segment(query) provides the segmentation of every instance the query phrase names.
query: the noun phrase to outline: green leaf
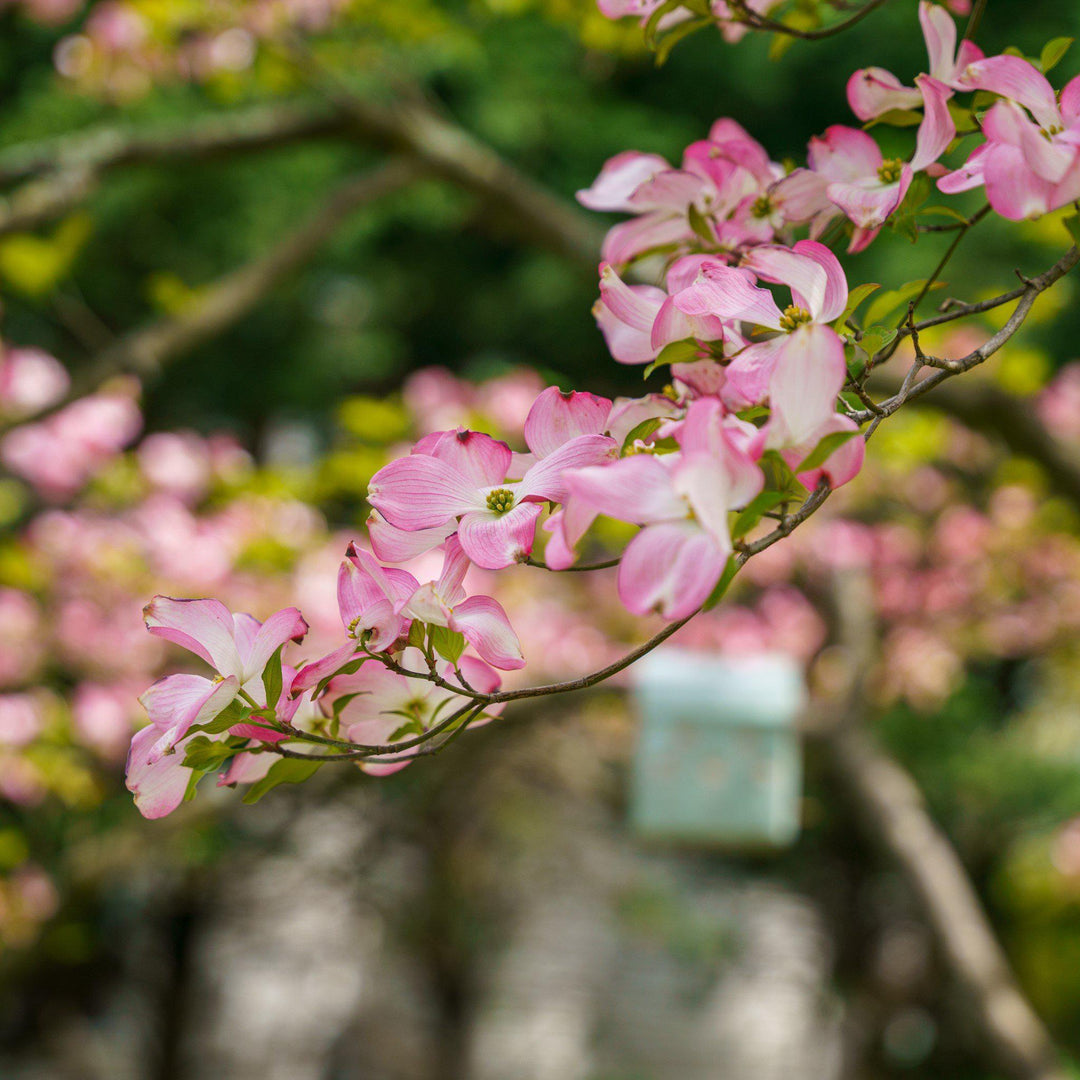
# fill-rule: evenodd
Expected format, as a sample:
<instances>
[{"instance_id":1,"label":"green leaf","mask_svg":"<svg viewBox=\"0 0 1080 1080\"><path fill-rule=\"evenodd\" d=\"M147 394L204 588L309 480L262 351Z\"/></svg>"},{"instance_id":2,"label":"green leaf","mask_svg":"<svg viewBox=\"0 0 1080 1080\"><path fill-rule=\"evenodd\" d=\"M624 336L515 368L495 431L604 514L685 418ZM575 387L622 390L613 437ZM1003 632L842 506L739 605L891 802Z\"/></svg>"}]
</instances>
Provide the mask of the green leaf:
<instances>
[{"instance_id":1,"label":"green leaf","mask_svg":"<svg viewBox=\"0 0 1080 1080\"><path fill-rule=\"evenodd\" d=\"M335 671L328 674L319 680L312 694L312 699L317 700L322 694L329 682L337 676L355 673L369 658L362 656L348 662ZM421 646L423 641L421 627Z\"/></svg>"},{"instance_id":2,"label":"green leaf","mask_svg":"<svg viewBox=\"0 0 1080 1080\"><path fill-rule=\"evenodd\" d=\"M712 244L717 242L709 221L692 202L687 209L688 220L691 227L697 235L707 243Z\"/></svg>"},{"instance_id":3,"label":"green leaf","mask_svg":"<svg viewBox=\"0 0 1080 1080\"><path fill-rule=\"evenodd\" d=\"M915 211L924 204L933 192L932 180L924 173L920 172L915 175L897 212L910 211Z\"/></svg>"},{"instance_id":4,"label":"green leaf","mask_svg":"<svg viewBox=\"0 0 1080 1080\"><path fill-rule=\"evenodd\" d=\"M872 326L863 331L861 338L857 344L868 356L872 356L891 343L897 335L898 331L894 328L879 326Z\"/></svg>"},{"instance_id":5,"label":"green leaf","mask_svg":"<svg viewBox=\"0 0 1080 1080\"><path fill-rule=\"evenodd\" d=\"M666 33L656 46L656 60L657 66L662 66L667 60L676 44L714 22L714 18L710 16L686 21Z\"/></svg>"},{"instance_id":6,"label":"green leaf","mask_svg":"<svg viewBox=\"0 0 1080 1080\"><path fill-rule=\"evenodd\" d=\"M876 297L865 314L865 321L869 324L879 323L889 321L893 314L903 308L920 293L926 283L926 279L919 279L905 284L894 290L887 291ZM945 282L935 282L931 287L930 291L946 287Z\"/></svg>"},{"instance_id":7,"label":"green leaf","mask_svg":"<svg viewBox=\"0 0 1080 1080\"><path fill-rule=\"evenodd\" d=\"M431 626L430 631L431 644L437 653L452 664L456 665L465 649L465 638L461 633L453 631L445 627Z\"/></svg>"},{"instance_id":8,"label":"green leaf","mask_svg":"<svg viewBox=\"0 0 1080 1080\"><path fill-rule=\"evenodd\" d=\"M1074 38L1062 36L1050 40L1042 49L1039 60L1039 65L1044 74L1048 72L1059 63L1073 43Z\"/></svg>"},{"instance_id":9,"label":"green leaf","mask_svg":"<svg viewBox=\"0 0 1080 1080\"><path fill-rule=\"evenodd\" d=\"M825 463L835 450L859 433L855 431L838 431L830 434L821 439L817 446L794 470L797 473L808 471L818 468Z\"/></svg>"},{"instance_id":10,"label":"green leaf","mask_svg":"<svg viewBox=\"0 0 1080 1080\"><path fill-rule=\"evenodd\" d=\"M1068 231L1072 239L1074 244L1080 246L1080 214L1073 214L1063 220L1063 224Z\"/></svg>"},{"instance_id":11,"label":"green leaf","mask_svg":"<svg viewBox=\"0 0 1080 1080\"><path fill-rule=\"evenodd\" d=\"M879 123L899 127L913 127L921 123L923 117L920 111L901 109L892 109L864 125L864 129L868 129Z\"/></svg>"},{"instance_id":12,"label":"green leaf","mask_svg":"<svg viewBox=\"0 0 1080 1080\"><path fill-rule=\"evenodd\" d=\"M621 456L625 456L630 448L639 440L647 442L650 436L658 430L662 422L661 417L653 417L645 420L634 427L627 435L621 448Z\"/></svg>"},{"instance_id":13,"label":"green leaf","mask_svg":"<svg viewBox=\"0 0 1080 1080\"><path fill-rule=\"evenodd\" d=\"M840 330L846 323L863 301L880 288L880 284L872 283L865 283L857 286L849 292L848 302L844 310L833 324L834 329Z\"/></svg>"},{"instance_id":14,"label":"green leaf","mask_svg":"<svg viewBox=\"0 0 1080 1080\"><path fill-rule=\"evenodd\" d=\"M928 207L924 207L919 210L919 216L929 215L943 216L966 225L968 221L967 217L952 207L941 205L935 205Z\"/></svg>"},{"instance_id":15,"label":"green leaf","mask_svg":"<svg viewBox=\"0 0 1080 1080\"><path fill-rule=\"evenodd\" d=\"M281 653L283 646L279 646L269 660L262 673L262 681L265 691L267 708L276 709L282 689L283 683Z\"/></svg>"},{"instance_id":16,"label":"green leaf","mask_svg":"<svg viewBox=\"0 0 1080 1080\"><path fill-rule=\"evenodd\" d=\"M752 500L740 514L733 525L731 532L732 538L737 540L743 537L758 524L766 513L790 497L786 493L774 491L764 491Z\"/></svg>"},{"instance_id":17,"label":"green leaf","mask_svg":"<svg viewBox=\"0 0 1080 1080\"><path fill-rule=\"evenodd\" d=\"M239 698L235 698L211 720L191 728L195 730L215 734L225 731L235 724L247 719L251 712L251 707Z\"/></svg>"},{"instance_id":18,"label":"green leaf","mask_svg":"<svg viewBox=\"0 0 1080 1080\"><path fill-rule=\"evenodd\" d=\"M670 343L663 348L657 357L655 364L669 364L693 362L699 359L701 350L697 342L692 339L685 339L680 341Z\"/></svg>"},{"instance_id":19,"label":"green leaf","mask_svg":"<svg viewBox=\"0 0 1080 1080\"><path fill-rule=\"evenodd\" d=\"M896 234L904 237L914 244L918 241L919 234L914 213L908 212L902 213L898 211L888 219L888 225Z\"/></svg>"},{"instance_id":20,"label":"green leaf","mask_svg":"<svg viewBox=\"0 0 1080 1080\"><path fill-rule=\"evenodd\" d=\"M243 797L242 802L249 805L257 802L268 792L282 783L298 783L309 779L324 763L318 760L302 760L294 758L284 758L272 765L266 776L250 786Z\"/></svg>"},{"instance_id":21,"label":"green leaf","mask_svg":"<svg viewBox=\"0 0 1080 1080\"><path fill-rule=\"evenodd\" d=\"M726 592L735 576L738 568L738 564L734 555L728 557L724 571L715 587L703 605L703 610L709 610L717 605Z\"/></svg>"},{"instance_id":22,"label":"green leaf","mask_svg":"<svg viewBox=\"0 0 1080 1080\"><path fill-rule=\"evenodd\" d=\"M236 753L236 746L225 740L217 740L211 739L204 735L197 735L188 742L185 747L184 767L200 770L204 772L215 768Z\"/></svg>"}]
</instances>

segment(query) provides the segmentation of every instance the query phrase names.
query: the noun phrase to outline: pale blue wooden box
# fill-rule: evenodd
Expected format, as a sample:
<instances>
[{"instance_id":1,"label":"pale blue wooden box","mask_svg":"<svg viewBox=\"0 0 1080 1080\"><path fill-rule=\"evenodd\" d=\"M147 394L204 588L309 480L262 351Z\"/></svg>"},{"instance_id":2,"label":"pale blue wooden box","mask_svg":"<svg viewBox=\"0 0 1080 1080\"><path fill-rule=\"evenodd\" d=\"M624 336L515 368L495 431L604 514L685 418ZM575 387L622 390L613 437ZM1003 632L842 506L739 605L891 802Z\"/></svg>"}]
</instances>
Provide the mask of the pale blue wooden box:
<instances>
[{"instance_id":1,"label":"pale blue wooden box","mask_svg":"<svg viewBox=\"0 0 1080 1080\"><path fill-rule=\"evenodd\" d=\"M730 657L673 647L657 649L632 668L634 696L641 723L631 780L631 821L638 834L647 839L687 842L734 849L774 849L793 843L799 832L802 773L801 748L795 724L806 700L802 669L788 656L773 653Z\"/></svg>"}]
</instances>

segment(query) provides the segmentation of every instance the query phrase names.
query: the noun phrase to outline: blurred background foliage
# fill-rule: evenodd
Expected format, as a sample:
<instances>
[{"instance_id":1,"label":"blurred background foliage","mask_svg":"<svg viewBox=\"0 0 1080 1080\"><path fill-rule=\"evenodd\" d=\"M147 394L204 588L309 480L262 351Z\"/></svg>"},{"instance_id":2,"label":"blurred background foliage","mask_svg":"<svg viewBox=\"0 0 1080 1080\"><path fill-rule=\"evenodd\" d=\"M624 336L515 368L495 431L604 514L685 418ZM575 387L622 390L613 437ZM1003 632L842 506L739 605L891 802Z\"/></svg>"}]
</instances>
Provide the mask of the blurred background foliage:
<instances>
[{"instance_id":1,"label":"blurred background foliage","mask_svg":"<svg viewBox=\"0 0 1080 1080\"><path fill-rule=\"evenodd\" d=\"M17 4L0 5L0 148L111 127L183 131L203 117L264 103L317 102L336 86L376 101L417 93L565 200L591 181L607 157L631 147L674 159L719 116L734 116L779 159L797 159L824 122L850 122L843 89L853 67L874 63L905 75L925 65L911 3L891 3L849 33L817 44L796 43L777 64L768 60L770 41L754 34L733 48L709 30L682 43L658 71L636 28L600 18L591 0L367 0L351 4L338 28L302 41L321 74L314 82L285 39L259 45L247 62L195 79L100 73L60 47L81 24L42 25ZM229 330L180 359L145 387L146 430L231 431L254 456L254 464L214 489L211 505L239 498L298 500L326 515L319 536L360 526L365 485L394 444L414 433L400 393L408 374L436 365L477 381L532 367L544 380L609 394L640 392L640 372L612 364L588 310L596 291L592 269L503 236L474 196L429 178L355 212L313 261ZM881 734L924 787L930 806L965 858L1033 1001L1071 1053L1080 1054L1080 839L1060 828L1080 807L1080 749L1074 720L1080 688L1074 641L1045 656L979 656L932 707L894 701L883 712ZM234 158L140 165L111 172L79 210L39 230L0 237L4 340L45 348L74 371L123 332L190 305L215 279L259 256L320 205L340 180L381 160L362 142L330 137ZM16 897L8 895L3 973L10 1036L28 1037L49 1011L38 1000L66 980L71 997L89 996L102 971L115 973L114 929L132 925L108 869L133 855L189 883L253 840L235 820L202 814L165 826L138 821L110 766L87 766L58 738L38 751L55 801L0 816L0 870L18 870L32 852L57 874L64 906L35 950L37 919L20 938ZM877 892L861 881L866 852L823 775L812 774L806 843L774 865L739 864L820 897L829 915L842 977L866 991L868 924L895 915L886 873ZM1076 283L1068 278L1042 300L1027 329L985 375L1026 404L1077 352ZM1012 287L1014 269L1048 266L1068 239L1053 216L1018 229L991 222L948 268L950 288L974 298ZM1033 54L1051 37L1080 33L1080 9L1064 0L1030 0L1021 6L992 0L980 36L988 53L1013 44ZM875 438L879 491L945 456L949 422L930 408L899 416ZM984 507L998 488L1018 484L1044 505L1049 530L1075 538L1078 520L1030 463L1003 455L974 477L943 467L974 506ZM917 1012L876 1064L887 1075L983 1077L945 1036L926 1047ZM948 236L910 243L890 232L848 264L851 279L896 284L928 274ZM241 570L288 583L304 547L287 530L255 526L239 562ZM427 770L410 770L384 799L428 813L453 783L450 758ZM176 52L202 4L139 3L164 53ZM124 458L94 482L90 505L118 512L141 494L132 461ZM0 585L34 589L36 568L18 539L0 544ZM888 513L930 529L936 515L887 506ZM943 992L931 976L914 996L935 1008ZM24 509L0 494L0 516L19 522ZM26 903L45 913L51 901L30 882ZM630 904L631 916L654 926L657 908ZM1059 83L1080 69L1080 50L1063 60ZM675 913L677 948L686 947L686 914ZM873 492L857 513L886 517ZM709 964L724 950L709 935L701 947ZM513 823L515 802L497 807ZM74 74L56 73L63 56Z\"/></svg>"}]
</instances>

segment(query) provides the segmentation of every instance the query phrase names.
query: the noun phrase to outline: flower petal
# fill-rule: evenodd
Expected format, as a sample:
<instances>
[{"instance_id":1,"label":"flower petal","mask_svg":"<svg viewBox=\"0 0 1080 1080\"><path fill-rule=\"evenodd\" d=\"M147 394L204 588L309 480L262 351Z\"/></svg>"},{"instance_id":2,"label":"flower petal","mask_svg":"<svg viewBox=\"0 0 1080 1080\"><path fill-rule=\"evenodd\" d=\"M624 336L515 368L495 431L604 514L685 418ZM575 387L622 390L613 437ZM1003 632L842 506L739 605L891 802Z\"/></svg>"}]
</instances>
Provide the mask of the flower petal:
<instances>
[{"instance_id":1,"label":"flower petal","mask_svg":"<svg viewBox=\"0 0 1080 1080\"><path fill-rule=\"evenodd\" d=\"M555 502L564 502L568 492L563 476L566 470L598 465L615 458L619 449L614 440L609 437L600 435L580 435L560 446L529 469L518 486L516 494L518 501L539 499Z\"/></svg>"},{"instance_id":2,"label":"flower petal","mask_svg":"<svg viewBox=\"0 0 1080 1080\"><path fill-rule=\"evenodd\" d=\"M479 656L493 666L505 670L515 670L525 666L525 662L518 639L502 606L492 598L484 596L471 596L454 607L449 623L450 629L461 633L477 652Z\"/></svg>"},{"instance_id":3,"label":"flower petal","mask_svg":"<svg viewBox=\"0 0 1080 1080\"><path fill-rule=\"evenodd\" d=\"M158 739L159 731L152 725L142 729L133 737L126 762L126 786L133 794L136 807L145 818L156 819L166 816L182 804L193 772L183 766L184 752L182 743L177 745L174 753L151 759L152 748Z\"/></svg>"},{"instance_id":4,"label":"flower petal","mask_svg":"<svg viewBox=\"0 0 1080 1080\"><path fill-rule=\"evenodd\" d=\"M221 601L210 599L177 599L156 595L143 611L146 626L150 633L170 641L194 653L209 663L223 676L233 675L242 681L243 667L234 636L233 616Z\"/></svg>"},{"instance_id":5,"label":"flower petal","mask_svg":"<svg viewBox=\"0 0 1080 1080\"><path fill-rule=\"evenodd\" d=\"M544 390L537 398L530 410L524 424L524 438L531 451L539 458L544 458L574 438L584 435L598 435L603 432L612 406L611 399L585 392L571 392L565 394L553 385Z\"/></svg>"},{"instance_id":6,"label":"flower petal","mask_svg":"<svg viewBox=\"0 0 1080 1080\"><path fill-rule=\"evenodd\" d=\"M657 612L667 619L676 620L691 614L706 600L721 577L730 551L720 546L713 537L695 523L687 521L651 525L643 529L628 545L620 563L618 575L618 592L622 602L633 614L644 615Z\"/></svg>"},{"instance_id":7,"label":"flower petal","mask_svg":"<svg viewBox=\"0 0 1080 1080\"><path fill-rule=\"evenodd\" d=\"M625 151L608 160L591 186L576 193L579 203L589 209L599 211L633 212L634 208L629 199L640 186L658 174L672 169L671 165L659 155Z\"/></svg>"},{"instance_id":8,"label":"flower petal","mask_svg":"<svg viewBox=\"0 0 1080 1080\"><path fill-rule=\"evenodd\" d=\"M369 484L368 501L391 524L408 531L440 527L453 518L484 505L477 488L458 470L438 458L421 454L413 454L392 461L377 472Z\"/></svg>"},{"instance_id":9,"label":"flower petal","mask_svg":"<svg viewBox=\"0 0 1080 1080\"><path fill-rule=\"evenodd\" d=\"M578 498L598 512L623 521L639 524L685 518L689 508L675 491L671 473L658 457L647 454L626 457L606 466L596 466L577 470L567 475L566 482L573 498Z\"/></svg>"},{"instance_id":10,"label":"flower petal","mask_svg":"<svg viewBox=\"0 0 1080 1080\"><path fill-rule=\"evenodd\" d=\"M456 522L450 521L432 528L409 531L392 526L378 512L373 512L366 521L369 541L376 557L383 562L395 563L408 562L441 545L456 529Z\"/></svg>"},{"instance_id":11,"label":"flower petal","mask_svg":"<svg viewBox=\"0 0 1080 1080\"><path fill-rule=\"evenodd\" d=\"M531 554L534 542L536 521L543 509L539 502L522 502L500 516L488 511L471 512L461 519L458 534L463 550L475 564L486 569L499 569L511 566Z\"/></svg>"}]
</instances>

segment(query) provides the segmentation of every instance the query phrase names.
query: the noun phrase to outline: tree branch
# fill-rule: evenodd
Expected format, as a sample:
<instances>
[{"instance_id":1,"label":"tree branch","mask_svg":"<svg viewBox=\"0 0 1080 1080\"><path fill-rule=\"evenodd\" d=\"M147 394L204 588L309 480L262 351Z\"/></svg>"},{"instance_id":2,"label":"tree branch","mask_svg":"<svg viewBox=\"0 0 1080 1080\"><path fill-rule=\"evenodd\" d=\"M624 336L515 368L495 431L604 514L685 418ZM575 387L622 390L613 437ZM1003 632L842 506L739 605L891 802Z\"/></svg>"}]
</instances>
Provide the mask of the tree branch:
<instances>
[{"instance_id":1,"label":"tree branch","mask_svg":"<svg viewBox=\"0 0 1080 1080\"><path fill-rule=\"evenodd\" d=\"M266 297L283 280L306 264L335 234L340 226L355 210L413 182L422 172L414 162L395 160L374 171L349 179L324 200L316 213L266 253L208 286L189 308L130 333L99 353L89 365L75 374L66 397L31 417L21 417L16 421L0 422L0 431L53 413L118 374L134 374L144 378L155 378L170 361L233 325Z\"/></svg>"},{"instance_id":2,"label":"tree branch","mask_svg":"<svg viewBox=\"0 0 1080 1080\"><path fill-rule=\"evenodd\" d=\"M836 35L857 24L879 7L887 0L870 0L851 15L840 22L815 30L803 30L754 12L747 5L745 0L728 0L729 7L739 12L740 17L738 21L755 30L770 31L803 40L822 40Z\"/></svg>"},{"instance_id":3,"label":"tree branch","mask_svg":"<svg viewBox=\"0 0 1080 1080\"><path fill-rule=\"evenodd\" d=\"M108 171L136 164L199 160L253 152L322 137L350 135L350 121L344 113L318 105L281 105L206 116L180 130L144 132L112 128L65 136L43 142L16 145L0 151L0 185L25 182L0 202L0 234L36 228L68 212L85 201Z\"/></svg>"}]
</instances>

